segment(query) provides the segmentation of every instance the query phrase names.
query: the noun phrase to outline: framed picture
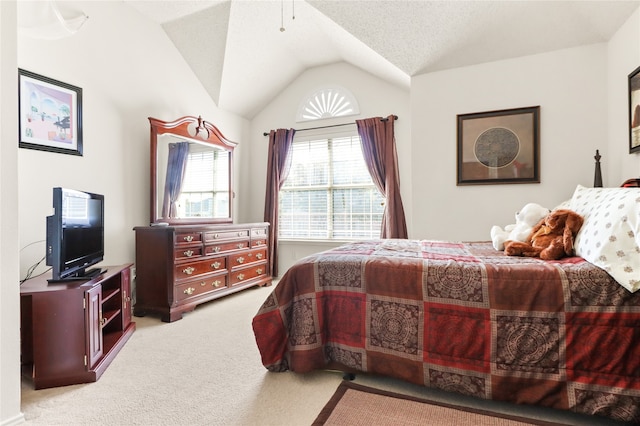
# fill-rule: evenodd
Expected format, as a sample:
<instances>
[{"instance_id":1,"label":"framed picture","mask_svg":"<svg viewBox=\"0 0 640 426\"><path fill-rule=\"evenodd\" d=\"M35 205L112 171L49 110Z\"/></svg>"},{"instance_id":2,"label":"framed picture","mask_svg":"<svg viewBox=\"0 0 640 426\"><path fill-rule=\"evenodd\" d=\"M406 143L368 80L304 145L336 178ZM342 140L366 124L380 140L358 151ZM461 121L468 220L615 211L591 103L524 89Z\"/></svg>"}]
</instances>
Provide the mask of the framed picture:
<instances>
[{"instance_id":1,"label":"framed picture","mask_svg":"<svg viewBox=\"0 0 640 426\"><path fill-rule=\"evenodd\" d=\"M640 67L638 67L628 76L629 104L629 153L640 152Z\"/></svg>"},{"instance_id":2,"label":"framed picture","mask_svg":"<svg viewBox=\"0 0 640 426\"><path fill-rule=\"evenodd\" d=\"M539 106L530 107L457 115L457 185L527 183L539 183Z\"/></svg>"},{"instance_id":3,"label":"framed picture","mask_svg":"<svg viewBox=\"0 0 640 426\"><path fill-rule=\"evenodd\" d=\"M82 156L83 152L82 135L82 89L78 87L21 69L19 69L19 147Z\"/></svg>"}]
</instances>

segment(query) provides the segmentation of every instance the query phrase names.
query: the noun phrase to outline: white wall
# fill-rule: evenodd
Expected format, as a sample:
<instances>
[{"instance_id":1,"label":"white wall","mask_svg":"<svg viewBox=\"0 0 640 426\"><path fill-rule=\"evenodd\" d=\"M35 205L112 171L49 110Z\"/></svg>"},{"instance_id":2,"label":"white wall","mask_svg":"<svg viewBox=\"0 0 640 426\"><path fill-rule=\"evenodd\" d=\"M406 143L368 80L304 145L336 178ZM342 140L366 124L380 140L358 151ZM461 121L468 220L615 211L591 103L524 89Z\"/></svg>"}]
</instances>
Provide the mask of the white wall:
<instances>
[{"instance_id":1,"label":"white wall","mask_svg":"<svg viewBox=\"0 0 640 426\"><path fill-rule=\"evenodd\" d=\"M628 154L628 74L640 65L640 10L636 10L608 43L580 47L531 56L422 75L413 78L411 90L413 182L411 197L413 208L413 231L410 237L456 240L487 240L491 226L513 223L513 213L529 201L552 207L570 197L577 184L593 185L595 149L600 149L604 186L617 186L628 178L640 176L640 154ZM456 114L530 106L541 106L541 184L456 186Z\"/></svg>"},{"instance_id":2,"label":"white wall","mask_svg":"<svg viewBox=\"0 0 640 426\"><path fill-rule=\"evenodd\" d=\"M0 55L2 59L0 63L0 266L0 423L5 426L19 423L24 420L20 408L20 345L19 328L20 314L18 276L18 218L15 206L18 198L18 190L15 184L18 175L17 166L17 113L17 93L16 89L17 73L16 23L16 2L0 2Z\"/></svg>"},{"instance_id":3,"label":"white wall","mask_svg":"<svg viewBox=\"0 0 640 426\"><path fill-rule=\"evenodd\" d=\"M411 159L412 153L411 130L411 116L409 108L409 94L407 90L387 83L346 63L340 63L315 68L307 71L297 78L251 121L251 152L249 157L245 157L241 166L245 175L242 180L243 184L240 189L243 193L240 217L241 221L263 221L266 181L265 183L268 148L268 137L262 134L276 128L293 128L300 129L353 122L357 119L379 116L384 117L395 113L399 118L395 124L395 131L400 173L400 184L409 232L411 233L411 190L412 182ZM359 102L361 115L299 123L295 122L296 113L300 102L316 89L328 85L337 85L348 89ZM336 243L321 243L301 244L289 242L279 242L279 267L280 275L296 260L307 255L337 245Z\"/></svg>"},{"instance_id":4,"label":"white wall","mask_svg":"<svg viewBox=\"0 0 640 426\"><path fill-rule=\"evenodd\" d=\"M149 116L170 121L186 115L199 115L212 122L231 140L243 140L248 121L218 109L159 25L148 20L123 2L77 2L77 6L90 17L77 35L56 41L36 40L20 36L18 42L18 66L24 69L83 88L83 131L84 153L82 157L23 149L19 150L19 180L20 248L35 243L21 252L21 275L44 255L45 216L52 212L52 187L61 186L105 194L105 265L134 262L135 253L133 226L149 224Z\"/></svg>"},{"instance_id":5,"label":"white wall","mask_svg":"<svg viewBox=\"0 0 640 426\"><path fill-rule=\"evenodd\" d=\"M490 227L495 224L503 226L514 222L514 213L528 202L536 202L550 208L571 197L576 184L593 185L595 149L607 156L607 108L606 75L607 44L593 45L421 75L412 79L411 95L413 144L412 149L412 181L422 183L412 187L413 218L413 237L452 240L488 240ZM527 184L456 186L457 114L525 107L540 105L540 184Z\"/></svg>"},{"instance_id":6,"label":"white wall","mask_svg":"<svg viewBox=\"0 0 640 426\"><path fill-rule=\"evenodd\" d=\"M629 138L629 124L628 75L640 65L640 8L634 13L612 38L608 44L607 68L608 142L607 157L603 158L603 174L605 178L605 185L614 186L631 177L640 177L640 153L628 154Z\"/></svg>"}]
</instances>

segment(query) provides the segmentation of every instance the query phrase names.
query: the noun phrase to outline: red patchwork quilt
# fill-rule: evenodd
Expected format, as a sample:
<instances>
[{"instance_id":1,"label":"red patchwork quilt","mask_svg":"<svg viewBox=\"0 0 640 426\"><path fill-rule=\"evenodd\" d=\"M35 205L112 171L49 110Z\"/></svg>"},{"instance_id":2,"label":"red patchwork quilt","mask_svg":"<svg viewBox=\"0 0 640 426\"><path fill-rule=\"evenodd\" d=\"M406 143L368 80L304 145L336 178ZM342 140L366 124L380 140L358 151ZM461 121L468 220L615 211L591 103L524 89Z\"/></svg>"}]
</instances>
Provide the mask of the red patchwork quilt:
<instances>
[{"instance_id":1,"label":"red patchwork quilt","mask_svg":"<svg viewBox=\"0 0 640 426\"><path fill-rule=\"evenodd\" d=\"M263 364L271 371L306 372L317 369L332 368L390 376L414 383L482 398L545 406L640 423L640 292L632 294L614 281L606 272L576 256L555 261L506 256L492 247L490 242L461 243L409 240L379 240L349 244L302 259L287 271L253 319L253 328Z\"/></svg>"}]
</instances>

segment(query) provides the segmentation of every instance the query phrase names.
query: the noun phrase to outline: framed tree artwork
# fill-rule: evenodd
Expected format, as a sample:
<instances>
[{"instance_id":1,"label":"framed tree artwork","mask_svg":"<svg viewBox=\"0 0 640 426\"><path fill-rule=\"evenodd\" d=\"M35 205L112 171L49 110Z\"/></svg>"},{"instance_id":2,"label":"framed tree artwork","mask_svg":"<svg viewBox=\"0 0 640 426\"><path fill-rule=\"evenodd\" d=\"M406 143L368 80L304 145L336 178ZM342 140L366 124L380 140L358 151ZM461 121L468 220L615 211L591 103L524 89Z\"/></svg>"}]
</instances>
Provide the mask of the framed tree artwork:
<instances>
[{"instance_id":1,"label":"framed tree artwork","mask_svg":"<svg viewBox=\"0 0 640 426\"><path fill-rule=\"evenodd\" d=\"M23 69L19 69L19 147L24 148L83 156L82 122L82 89Z\"/></svg>"},{"instance_id":2,"label":"framed tree artwork","mask_svg":"<svg viewBox=\"0 0 640 426\"><path fill-rule=\"evenodd\" d=\"M640 152L640 67L637 67L628 77L629 105L629 153Z\"/></svg>"},{"instance_id":3,"label":"framed tree artwork","mask_svg":"<svg viewBox=\"0 0 640 426\"><path fill-rule=\"evenodd\" d=\"M539 162L539 106L519 108L457 115L457 185L528 183L540 183Z\"/></svg>"}]
</instances>

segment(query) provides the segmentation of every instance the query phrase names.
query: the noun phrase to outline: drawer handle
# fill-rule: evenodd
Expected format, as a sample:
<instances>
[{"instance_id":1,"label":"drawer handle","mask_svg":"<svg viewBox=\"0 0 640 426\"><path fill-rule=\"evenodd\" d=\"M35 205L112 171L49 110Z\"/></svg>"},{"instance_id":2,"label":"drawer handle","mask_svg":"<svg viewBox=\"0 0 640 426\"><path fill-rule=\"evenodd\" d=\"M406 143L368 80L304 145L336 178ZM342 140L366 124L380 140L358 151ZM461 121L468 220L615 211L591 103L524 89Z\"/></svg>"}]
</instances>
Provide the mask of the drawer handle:
<instances>
[{"instance_id":1,"label":"drawer handle","mask_svg":"<svg viewBox=\"0 0 640 426\"><path fill-rule=\"evenodd\" d=\"M241 244L237 244L237 248L239 249L244 248L244 244L240 243Z\"/></svg>"},{"instance_id":2,"label":"drawer handle","mask_svg":"<svg viewBox=\"0 0 640 426\"><path fill-rule=\"evenodd\" d=\"M258 246L266 244L263 242L265 241L256 241L255 244L255 246Z\"/></svg>"},{"instance_id":3,"label":"drawer handle","mask_svg":"<svg viewBox=\"0 0 640 426\"><path fill-rule=\"evenodd\" d=\"M213 248L213 252L218 253L220 251L220 247L217 246Z\"/></svg>"},{"instance_id":4,"label":"drawer handle","mask_svg":"<svg viewBox=\"0 0 640 426\"><path fill-rule=\"evenodd\" d=\"M214 240L215 239L218 239L219 237L219 233L218 235L217 233L213 235Z\"/></svg>"},{"instance_id":5,"label":"drawer handle","mask_svg":"<svg viewBox=\"0 0 640 426\"><path fill-rule=\"evenodd\" d=\"M206 285L206 281L205 283L204 281L200 283L201 287L207 286Z\"/></svg>"},{"instance_id":6,"label":"drawer handle","mask_svg":"<svg viewBox=\"0 0 640 426\"><path fill-rule=\"evenodd\" d=\"M191 257L194 253L194 251L190 250L188 250L182 253L187 257Z\"/></svg>"},{"instance_id":7,"label":"drawer handle","mask_svg":"<svg viewBox=\"0 0 640 426\"><path fill-rule=\"evenodd\" d=\"M238 280L243 280L244 278L244 274L238 274L237 276Z\"/></svg>"},{"instance_id":8,"label":"drawer handle","mask_svg":"<svg viewBox=\"0 0 640 426\"><path fill-rule=\"evenodd\" d=\"M183 239L188 242L189 242L193 241L193 237L192 235L188 235L183 238Z\"/></svg>"},{"instance_id":9,"label":"drawer handle","mask_svg":"<svg viewBox=\"0 0 640 426\"><path fill-rule=\"evenodd\" d=\"M220 287L222 283L220 280L214 280L216 281L212 282L212 286L216 288Z\"/></svg>"},{"instance_id":10,"label":"drawer handle","mask_svg":"<svg viewBox=\"0 0 640 426\"><path fill-rule=\"evenodd\" d=\"M183 273L188 274L186 275L191 275L195 270L196 269L192 267L188 267L184 269L183 268Z\"/></svg>"},{"instance_id":11,"label":"drawer handle","mask_svg":"<svg viewBox=\"0 0 640 426\"><path fill-rule=\"evenodd\" d=\"M239 232L238 231L237 236L241 237L239 236L243 236L243 232Z\"/></svg>"},{"instance_id":12,"label":"drawer handle","mask_svg":"<svg viewBox=\"0 0 640 426\"><path fill-rule=\"evenodd\" d=\"M212 263L211 266L212 268L217 269L221 266L221 263L216 261L217 262Z\"/></svg>"},{"instance_id":13,"label":"drawer handle","mask_svg":"<svg viewBox=\"0 0 640 426\"><path fill-rule=\"evenodd\" d=\"M260 275L264 272L263 271L261 268L257 268L259 269L256 269L256 273L259 275Z\"/></svg>"},{"instance_id":14,"label":"drawer handle","mask_svg":"<svg viewBox=\"0 0 640 426\"><path fill-rule=\"evenodd\" d=\"M195 288L191 287L188 287L188 288L184 290L184 294L191 295L195 292Z\"/></svg>"},{"instance_id":15,"label":"drawer handle","mask_svg":"<svg viewBox=\"0 0 640 426\"><path fill-rule=\"evenodd\" d=\"M239 257L236 259L237 263L241 264L244 263L244 257Z\"/></svg>"},{"instance_id":16,"label":"drawer handle","mask_svg":"<svg viewBox=\"0 0 640 426\"><path fill-rule=\"evenodd\" d=\"M256 256L257 259L259 260L263 258L263 254L261 253L257 253Z\"/></svg>"}]
</instances>

